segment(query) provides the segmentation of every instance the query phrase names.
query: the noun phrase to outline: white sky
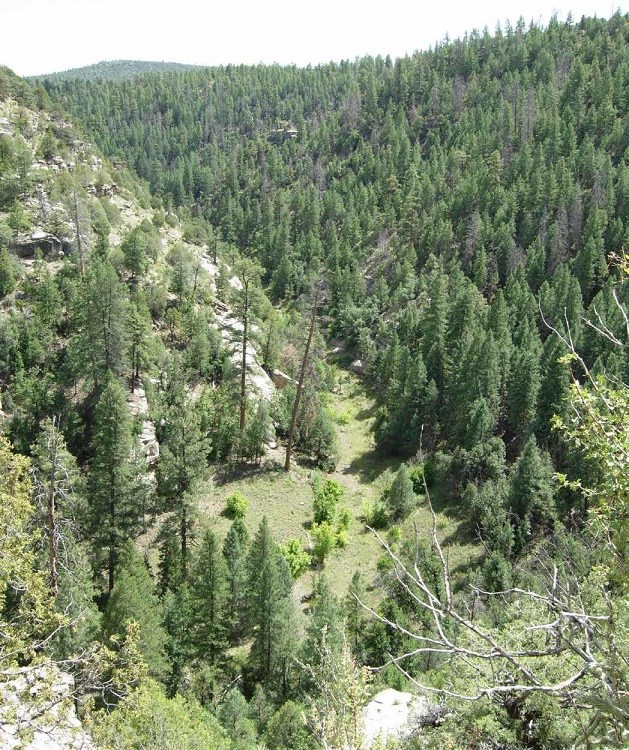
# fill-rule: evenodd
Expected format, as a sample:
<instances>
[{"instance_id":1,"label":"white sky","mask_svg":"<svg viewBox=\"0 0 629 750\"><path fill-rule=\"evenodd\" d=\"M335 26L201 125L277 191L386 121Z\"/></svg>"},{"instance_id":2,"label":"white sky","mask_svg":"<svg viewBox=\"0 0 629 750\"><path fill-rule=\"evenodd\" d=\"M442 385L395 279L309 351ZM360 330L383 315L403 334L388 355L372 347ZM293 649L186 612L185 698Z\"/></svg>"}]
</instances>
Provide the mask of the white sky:
<instances>
[{"instance_id":1,"label":"white sky","mask_svg":"<svg viewBox=\"0 0 629 750\"><path fill-rule=\"evenodd\" d=\"M627 9L622 0L457 0L316 0L309 2L294 0L47 0L0 0L0 63L23 75L53 72L107 60L124 59L173 61L208 65L267 62L306 64L350 59L367 54L397 56L433 45L447 34L452 38L485 25L493 32L497 22L516 21L520 16L546 24L554 10L562 20L571 10L575 20L584 15L610 16L617 8Z\"/></svg>"}]
</instances>

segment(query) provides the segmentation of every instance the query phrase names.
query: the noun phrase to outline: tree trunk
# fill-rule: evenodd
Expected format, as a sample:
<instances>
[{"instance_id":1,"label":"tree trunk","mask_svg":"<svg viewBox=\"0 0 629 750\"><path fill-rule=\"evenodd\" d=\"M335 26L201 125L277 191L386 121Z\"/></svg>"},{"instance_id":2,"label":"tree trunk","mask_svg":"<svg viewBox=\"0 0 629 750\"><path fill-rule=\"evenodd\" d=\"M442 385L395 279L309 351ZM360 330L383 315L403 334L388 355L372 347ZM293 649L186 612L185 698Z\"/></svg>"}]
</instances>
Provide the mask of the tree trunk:
<instances>
[{"instance_id":1,"label":"tree trunk","mask_svg":"<svg viewBox=\"0 0 629 750\"><path fill-rule=\"evenodd\" d=\"M309 332L304 353L292 414L286 451L285 463L284 467L285 471L289 471L295 430L298 412L305 376L309 352L314 330L316 320L317 300L317 295L315 294L312 304Z\"/></svg>"},{"instance_id":2,"label":"tree trunk","mask_svg":"<svg viewBox=\"0 0 629 750\"><path fill-rule=\"evenodd\" d=\"M240 421L239 426L241 433L244 430L246 417L246 357L247 347L248 325L248 310L249 304L248 285L245 281L244 288L244 303L243 326L242 353L241 390L240 388Z\"/></svg>"}]
</instances>

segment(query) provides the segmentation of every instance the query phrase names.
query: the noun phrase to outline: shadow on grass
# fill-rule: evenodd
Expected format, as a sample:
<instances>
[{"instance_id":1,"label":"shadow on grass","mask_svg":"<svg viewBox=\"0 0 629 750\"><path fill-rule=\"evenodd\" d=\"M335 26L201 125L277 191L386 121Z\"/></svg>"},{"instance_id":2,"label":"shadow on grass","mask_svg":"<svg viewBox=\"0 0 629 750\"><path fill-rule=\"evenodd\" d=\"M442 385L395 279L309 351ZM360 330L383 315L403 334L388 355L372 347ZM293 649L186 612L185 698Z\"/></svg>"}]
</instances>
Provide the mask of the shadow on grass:
<instances>
[{"instance_id":1,"label":"shadow on grass","mask_svg":"<svg viewBox=\"0 0 629 750\"><path fill-rule=\"evenodd\" d=\"M466 520L458 523L454 531L441 541L444 546L472 544L477 541L474 527L470 520Z\"/></svg>"},{"instance_id":2,"label":"shadow on grass","mask_svg":"<svg viewBox=\"0 0 629 750\"><path fill-rule=\"evenodd\" d=\"M370 419L374 419L377 413L379 408L375 400L369 407L365 408L358 412L355 416L355 421L361 421ZM374 429L373 424L369 429L369 433L373 433Z\"/></svg>"},{"instance_id":3,"label":"shadow on grass","mask_svg":"<svg viewBox=\"0 0 629 750\"><path fill-rule=\"evenodd\" d=\"M284 474L283 465L272 459L259 465L255 464L239 463L231 464L222 466L216 470L213 476L215 485L220 486L249 478L254 478L266 475L270 476Z\"/></svg>"},{"instance_id":4,"label":"shadow on grass","mask_svg":"<svg viewBox=\"0 0 629 750\"><path fill-rule=\"evenodd\" d=\"M375 448L355 457L348 466L343 469L341 473L343 474L356 476L361 483L372 483L389 469L396 470L400 463L400 459L384 456Z\"/></svg>"},{"instance_id":5,"label":"shadow on grass","mask_svg":"<svg viewBox=\"0 0 629 750\"><path fill-rule=\"evenodd\" d=\"M466 507L464 507L461 501L451 489L442 483L440 484L432 484L429 488L430 497L433 509L438 513L441 513L455 520L465 522L469 522L469 513Z\"/></svg>"}]
</instances>

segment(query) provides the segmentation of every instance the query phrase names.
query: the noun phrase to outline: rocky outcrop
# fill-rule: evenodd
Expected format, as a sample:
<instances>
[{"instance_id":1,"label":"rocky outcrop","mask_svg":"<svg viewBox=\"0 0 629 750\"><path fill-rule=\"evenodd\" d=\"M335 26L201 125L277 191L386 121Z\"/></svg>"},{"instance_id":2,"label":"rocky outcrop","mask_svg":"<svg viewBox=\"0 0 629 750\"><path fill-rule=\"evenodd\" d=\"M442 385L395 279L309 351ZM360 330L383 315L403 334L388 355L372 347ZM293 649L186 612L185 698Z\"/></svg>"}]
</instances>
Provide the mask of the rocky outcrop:
<instances>
[{"instance_id":1,"label":"rocky outcrop","mask_svg":"<svg viewBox=\"0 0 629 750\"><path fill-rule=\"evenodd\" d=\"M13 240L11 248L16 255L21 258L28 258L33 257L39 248L44 256L51 259L62 257L68 249L67 243L64 247L64 241L63 241L51 233L40 230L36 230L26 234L20 234Z\"/></svg>"},{"instance_id":2,"label":"rocky outcrop","mask_svg":"<svg viewBox=\"0 0 629 750\"><path fill-rule=\"evenodd\" d=\"M218 307L215 311L215 321L219 328L223 344L230 353L230 357L234 364L239 367L242 362L242 345L243 323L229 310L224 311ZM253 392L269 402L273 398L275 387L272 380L259 363L257 352L253 343L250 339L247 344L247 351L246 355L247 371L246 379L249 392ZM251 330L256 331L255 325Z\"/></svg>"},{"instance_id":3,"label":"rocky outcrop","mask_svg":"<svg viewBox=\"0 0 629 750\"><path fill-rule=\"evenodd\" d=\"M402 692L392 689L386 689L377 694L364 708L364 748L370 748L377 738L384 742L390 739L404 739L409 737L421 727L437 723L444 713L442 707L431 703L424 697L414 695L407 692Z\"/></svg>"},{"instance_id":4,"label":"rocky outcrop","mask_svg":"<svg viewBox=\"0 0 629 750\"><path fill-rule=\"evenodd\" d=\"M0 685L0 748L6 750L96 750L96 747L76 716L73 698L74 681L71 675L62 672L52 666L15 669Z\"/></svg>"},{"instance_id":5,"label":"rocky outcrop","mask_svg":"<svg viewBox=\"0 0 629 750\"><path fill-rule=\"evenodd\" d=\"M127 395L127 401L131 415L142 419L142 425L139 439L141 446L149 467L153 468L158 462L160 453L159 446L156 436L155 424L148 418L149 408L145 391L141 384L136 381L134 392Z\"/></svg>"},{"instance_id":6,"label":"rocky outcrop","mask_svg":"<svg viewBox=\"0 0 629 750\"><path fill-rule=\"evenodd\" d=\"M272 373L271 378L274 385L278 388L283 388L290 384L297 384L297 382L291 377L285 373L278 369L274 369Z\"/></svg>"}]
</instances>

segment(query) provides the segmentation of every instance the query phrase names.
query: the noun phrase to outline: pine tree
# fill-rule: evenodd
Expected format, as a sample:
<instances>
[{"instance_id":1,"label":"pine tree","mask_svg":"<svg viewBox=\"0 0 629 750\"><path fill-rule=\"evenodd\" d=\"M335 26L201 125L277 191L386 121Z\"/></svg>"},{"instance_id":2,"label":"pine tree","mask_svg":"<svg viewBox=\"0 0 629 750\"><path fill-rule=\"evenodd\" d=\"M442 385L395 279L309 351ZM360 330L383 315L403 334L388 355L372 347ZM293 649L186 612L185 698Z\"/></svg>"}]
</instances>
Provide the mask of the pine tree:
<instances>
[{"instance_id":1,"label":"pine tree","mask_svg":"<svg viewBox=\"0 0 629 750\"><path fill-rule=\"evenodd\" d=\"M133 475L133 466L131 461L132 443L131 420L123 387L115 377L109 376L96 406L94 418L93 456L88 477L92 536L96 558L102 549L107 551L108 589L113 589L118 555L122 547L138 528L142 503L143 484L141 479Z\"/></svg>"},{"instance_id":2,"label":"pine tree","mask_svg":"<svg viewBox=\"0 0 629 750\"><path fill-rule=\"evenodd\" d=\"M114 269L109 263L94 259L87 268L76 299L73 305L72 322L76 335L71 341L70 351L69 355L75 371L79 375L88 375L92 377L97 390L102 386L105 378L110 374L121 376L126 368L126 352L125 329L127 317L127 303L126 290L119 280Z\"/></svg>"},{"instance_id":3,"label":"pine tree","mask_svg":"<svg viewBox=\"0 0 629 750\"><path fill-rule=\"evenodd\" d=\"M520 549L533 535L552 529L556 514L552 484L553 468L548 456L540 451L533 435L527 441L513 468L510 480L508 504L517 521L516 526L516 536Z\"/></svg>"},{"instance_id":4,"label":"pine tree","mask_svg":"<svg viewBox=\"0 0 629 750\"><path fill-rule=\"evenodd\" d=\"M15 287L15 276L12 259L6 247L2 247L0 250L0 300L2 299L13 291Z\"/></svg>"},{"instance_id":5,"label":"pine tree","mask_svg":"<svg viewBox=\"0 0 629 750\"><path fill-rule=\"evenodd\" d=\"M124 259L124 266L130 273L130 280L132 284L135 283L137 278L143 275L147 267L146 246L146 238L140 227L135 227L126 235L121 244L121 248Z\"/></svg>"},{"instance_id":6,"label":"pine tree","mask_svg":"<svg viewBox=\"0 0 629 750\"><path fill-rule=\"evenodd\" d=\"M291 626L287 619L287 601L290 595L290 583L292 579L289 572L289 583L282 574L281 565L284 561L279 554L270 532L267 520L265 516L252 543L247 562L248 576L248 625L254 637L250 658L252 670L258 681L266 681L278 666L279 655L278 650L285 628Z\"/></svg>"},{"instance_id":7,"label":"pine tree","mask_svg":"<svg viewBox=\"0 0 629 750\"><path fill-rule=\"evenodd\" d=\"M303 662L312 666L318 664L324 637L328 648L334 651L339 651L343 644L343 613L341 605L330 589L329 583L325 575L321 573L315 581L313 587L312 604L310 610L309 620L306 630L306 637L302 646Z\"/></svg>"},{"instance_id":8,"label":"pine tree","mask_svg":"<svg viewBox=\"0 0 629 750\"><path fill-rule=\"evenodd\" d=\"M173 385L174 390L170 395L171 401L168 407L164 427L165 434L160 446L160 461L157 474L159 495L167 502L167 507L175 509L178 517L183 575L187 576L188 540L192 522L192 509L193 493L205 470L207 457L209 450L209 441L201 434L199 412L186 394L183 382L179 381Z\"/></svg>"},{"instance_id":9,"label":"pine tree","mask_svg":"<svg viewBox=\"0 0 629 750\"><path fill-rule=\"evenodd\" d=\"M139 649L151 674L158 677L164 675L166 670L165 648L166 640L166 633L163 627L163 612L161 604L155 593L154 585L144 560L131 542L127 542L121 554L116 573L116 582L109 596L103 618L102 627L105 638L110 639L115 635L126 637L129 622L134 621L139 627Z\"/></svg>"},{"instance_id":10,"label":"pine tree","mask_svg":"<svg viewBox=\"0 0 629 750\"><path fill-rule=\"evenodd\" d=\"M216 536L210 529L206 529L198 546L190 577L190 584L192 619L190 626L193 632L192 638L197 655L201 658L215 661L220 654L226 640L226 610L228 590L227 567Z\"/></svg>"},{"instance_id":11,"label":"pine tree","mask_svg":"<svg viewBox=\"0 0 629 750\"><path fill-rule=\"evenodd\" d=\"M415 496L412 482L410 478L406 464L402 463L397 472L390 489L387 499L387 503L393 518L398 520L404 518L412 509L415 503Z\"/></svg>"},{"instance_id":12,"label":"pine tree","mask_svg":"<svg viewBox=\"0 0 629 750\"><path fill-rule=\"evenodd\" d=\"M227 567L228 591L226 608L229 627L236 636L240 635L244 629L247 606L246 586L247 572L246 564L248 544L248 533L241 519L235 519L226 536L223 548L223 553Z\"/></svg>"}]
</instances>

